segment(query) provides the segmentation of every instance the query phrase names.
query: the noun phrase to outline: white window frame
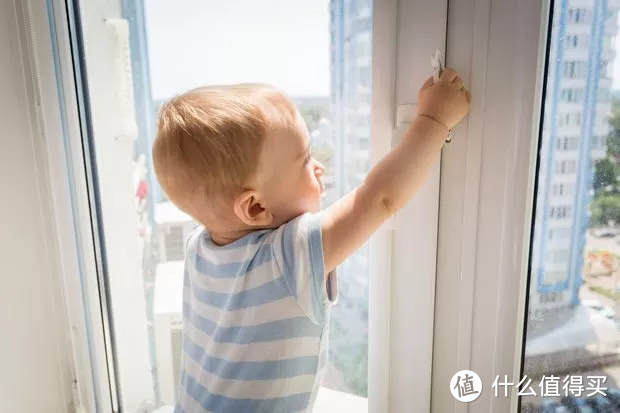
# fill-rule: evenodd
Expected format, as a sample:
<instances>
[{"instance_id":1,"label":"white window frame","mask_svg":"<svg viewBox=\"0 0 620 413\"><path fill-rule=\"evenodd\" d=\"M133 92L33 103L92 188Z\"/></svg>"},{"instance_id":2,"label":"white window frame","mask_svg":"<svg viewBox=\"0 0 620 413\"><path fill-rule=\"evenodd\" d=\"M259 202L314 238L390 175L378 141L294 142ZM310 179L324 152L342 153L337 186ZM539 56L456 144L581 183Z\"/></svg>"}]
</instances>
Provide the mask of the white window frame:
<instances>
[{"instance_id":1,"label":"white window frame","mask_svg":"<svg viewBox=\"0 0 620 413\"><path fill-rule=\"evenodd\" d=\"M372 269L370 294L371 304L376 318L370 322L369 365L369 412L414 413L430 412L437 245L439 209L440 163L437 163L413 200L373 237L370 260L379 267ZM373 110L372 149L373 163L377 162L388 150L391 145L382 137L393 135L392 145L396 144L414 116L419 87L431 75L430 58L438 48L444 56L448 18L448 5L446 0L435 1L419 0L374 0L373 41ZM386 268L390 269L390 280L380 275Z\"/></svg>"},{"instance_id":2,"label":"white window frame","mask_svg":"<svg viewBox=\"0 0 620 413\"><path fill-rule=\"evenodd\" d=\"M60 242L69 317L71 323L76 371L76 403L88 412L108 413L132 410L135 400L121 407L112 402L118 396L116 384L107 373L117 367L113 362L106 304L98 277L97 237L93 231L91 212L92 200L88 189L91 184L85 171L91 159L83 155L89 149L82 144L82 131L87 126L81 123L78 101L81 79L75 75L72 57L78 46L70 42L67 28L77 24L67 17L65 0L48 0L44 2L29 2L27 20L32 31L34 52L38 59L37 93L40 98L39 115L43 121L49 163L47 171L54 196L55 225ZM416 197L392 222L381 229L371 241L371 267L369 357L369 409L370 413L393 412L428 412L430 408L431 370L439 195L439 163ZM447 1L403 0L375 0L373 16L373 76L372 163L377 162L407 125L415 109L418 88L430 74L430 57L436 48L444 51L447 17ZM119 15L119 8L108 10L99 2L100 11L110 18ZM125 385L132 380L121 375Z\"/></svg>"},{"instance_id":3,"label":"white window frame","mask_svg":"<svg viewBox=\"0 0 620 413\"><path fill-rule=\"evenodd\" d=\"M459 71L472 92L473 104L468 121L457 127L454 142L443 154L442 161L440 217L433 362L432 412L516 412L518 401L515 386L511 387L509 397L494 397L491 385L497 375L507 375L510 382L519 383L525 321L530 237L534 195L534 183L545 64L549 0L488 0L484 1L452 1L450 5L447 63ZM473 370L481 377L484 390L473 403L460 403L449 394L449 383L454 374L463 369Z\"/></svg>"},{"instance_id":4,"label":"white window frame","mask_svg":"<svg viewBox=\"0 0 620 413\"><path fill-rule=\"evenodd\" d=\"M24 23L30 30L29 46L35 61L34 92L37 99L37 115L41 124L43 144L46 150L43 170L48 179L53 210L53 229L58 241L58 252L63 274L62 278L72 345L74 389L73 400L75 409L84 408L86 412L104 412L101 407L111 400L112 390L108 383L105 338L102 319L103 307L88 302L85 297L99 297L94 244L89 212L89 201L86 177L82 172L86 168L82 154L83 148L80 140L71 139L81 134L72 65L59 64L60 60L69 61L72 51L66 31L57 29L68 27L64 3L58 0L48 0L44 2L28 1L25 8ZM97 353L100 357L90 357Z\"/></svg>"}]
</instances>

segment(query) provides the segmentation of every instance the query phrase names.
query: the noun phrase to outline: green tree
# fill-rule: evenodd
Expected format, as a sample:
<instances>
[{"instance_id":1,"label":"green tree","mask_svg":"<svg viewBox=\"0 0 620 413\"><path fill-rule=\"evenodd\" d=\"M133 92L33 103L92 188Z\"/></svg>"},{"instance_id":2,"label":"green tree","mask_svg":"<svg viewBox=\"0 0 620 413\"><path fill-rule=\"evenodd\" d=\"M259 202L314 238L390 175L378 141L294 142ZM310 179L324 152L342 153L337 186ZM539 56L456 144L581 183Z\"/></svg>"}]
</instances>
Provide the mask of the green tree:
<instances>
[{"instance_id":1,"label":"green tree","mask_svg":"<svg viewBox=\"0 0 620 413\"><path fill-rule=\"evenodd\" d=\"M595 173L593 183L593 188L597 194L598 193L608 187L612 187L612 189L615 189L616 183L616 178L618 174L618 167L616 163L608 157L598 161L595 166Z\"/></svg>"},{"instance_id":2,"label":"green tree","mask_svg":"<svg viewBox=\"0 0 620 413\"><path fill-rule=\"evenodd\" d=\"M596 226L604 226L608 225L609 221L614 221L620 223L620 194L601 194L593 200L590 208L591 210L591 225Z\"/></svg>"},{"instance_id":3,"label":"green tree","mask_svg":"<svg viewBox=\"0 0 620 413\"><path fill-rule=\"evenodd\" d=\"M610 133L608 137L607 144L607 154L616 164L620 163L620 100L614 99L611 106L611 114L609 118L609 124L611 128Z\"/></svg>"}]
</instances>

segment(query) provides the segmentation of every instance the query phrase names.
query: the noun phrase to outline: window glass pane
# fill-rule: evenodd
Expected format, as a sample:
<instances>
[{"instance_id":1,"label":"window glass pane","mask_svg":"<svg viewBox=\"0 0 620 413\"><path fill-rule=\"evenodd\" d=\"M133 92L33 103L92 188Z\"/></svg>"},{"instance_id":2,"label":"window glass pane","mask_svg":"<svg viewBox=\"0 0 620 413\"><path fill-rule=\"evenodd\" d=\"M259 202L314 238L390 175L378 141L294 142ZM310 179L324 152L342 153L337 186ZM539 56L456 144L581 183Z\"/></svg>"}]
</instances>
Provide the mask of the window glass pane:
<instances>
[{"instance_id":1,"label":"window glass pane","mask_svg":"<svg viewBox=\"0 0 620 413\"><path fill-rule=\"evenodd\" d=\"M371 98L372 3L368 0L245 0L227 1L205 0L103 0L79 2L91 112L95 158L105 245L111 310L115 328L115 345L121 397L128 411L169 412L180 389L183 301L183 264L186 240L199 223L171 203L156 182L150 153L156 129L156 120L161 106L175 95L197 86L251 82L269 83L281 89L293 99L309 128L313 156L325 165L323 208L329 205L361 183L369 167ZM365 411L367 394L369 250L366 246L339 267L339 298L332 311L328 362L315 412Z\"/></svg>"},{"instance_id":2,"label":"window glass pane","mask_svg":"<svg viewBox=\"0 0 620 413\"><path fill-rule=\"evenodd\" d=\"M618 411L620 403L606 410L602 407L612 399L593 394L598 382L596 376L605 376L605 394L620 395L620 364L617 356L620 344L620 189L617 181L620 157L620 102L614 90L620 87L620 64L614 64L618 29L617 2L598 0L587 2L554 0L549 43L549 57L537 179L536 210L531 248L531 264L524 365L521 378L528 376L521 386L521 411L564 412Z\"/></svg>"}]
</instances>

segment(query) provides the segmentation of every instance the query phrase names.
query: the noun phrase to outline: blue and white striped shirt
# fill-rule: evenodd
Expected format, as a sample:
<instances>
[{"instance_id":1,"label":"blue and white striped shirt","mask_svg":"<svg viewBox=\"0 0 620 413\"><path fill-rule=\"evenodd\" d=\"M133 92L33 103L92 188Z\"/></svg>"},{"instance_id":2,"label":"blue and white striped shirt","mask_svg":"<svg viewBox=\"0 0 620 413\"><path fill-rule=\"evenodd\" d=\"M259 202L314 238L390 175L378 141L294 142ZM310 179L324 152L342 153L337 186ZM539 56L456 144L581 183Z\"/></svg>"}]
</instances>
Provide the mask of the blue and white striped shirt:
<instances>
[{"instance_id":1,"label":"blue and white striped shirt","mask_svg":"<svg viewBox=\"0 0 620 413\"><path fill-rule=\"evenodd\" d=\"M215 245L204 228L195 231L188 241L185 268L183 316L183 354L181 380L175 413L233 413L257 412L282 413L311 411L327 360L327 348L330 305L337 294L335 276L329 276L329 283L325 283L321 231L319 215L305 214L276 229L257 231L225 246Z\"/></svg>"}]
</instances>

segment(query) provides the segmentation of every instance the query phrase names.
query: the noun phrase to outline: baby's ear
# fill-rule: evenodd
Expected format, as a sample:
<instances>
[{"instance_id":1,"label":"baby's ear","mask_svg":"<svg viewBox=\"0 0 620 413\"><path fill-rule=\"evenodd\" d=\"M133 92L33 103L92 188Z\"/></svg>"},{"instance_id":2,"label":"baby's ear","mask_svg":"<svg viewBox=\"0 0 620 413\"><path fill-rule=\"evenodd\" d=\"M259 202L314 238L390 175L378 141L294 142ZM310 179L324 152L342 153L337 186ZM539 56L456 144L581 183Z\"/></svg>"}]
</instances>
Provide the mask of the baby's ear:
<instances>
[{"instance_id":1,"label":"baby's ear","mask_svg":"<svg viewBox=\"0 0 620 413\"><path fill-rule=\"evenodd\" d=\"M234 206L234 211L238 218L244 223L249 226L263 227L271 224L273 217L271 213L262 206L255 190L247 190L242 193L235 199Z\"/></svg>"}]
</instances>

